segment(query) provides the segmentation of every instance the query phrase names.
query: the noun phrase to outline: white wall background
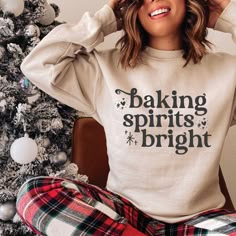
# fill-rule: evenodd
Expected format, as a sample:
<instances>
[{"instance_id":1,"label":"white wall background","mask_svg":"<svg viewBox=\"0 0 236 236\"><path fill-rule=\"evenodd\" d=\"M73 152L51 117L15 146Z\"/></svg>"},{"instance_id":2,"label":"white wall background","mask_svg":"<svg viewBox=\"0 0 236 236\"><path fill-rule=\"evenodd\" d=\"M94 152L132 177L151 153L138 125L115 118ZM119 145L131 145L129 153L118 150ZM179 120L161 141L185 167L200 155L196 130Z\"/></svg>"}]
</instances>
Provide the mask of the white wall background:
<instances>
[{"instance_id":1,"label":"white wall background","mask_svg":"<svg viewBox=\"0 0 236 236\"><path fill-rule=\"evenodd\" d=\"M60 15L57 19L60 21L64 21L72 23L76 23L80 19L82 15L85 11L89 11L93 13L105 4L107 0L51 0L48 2L54 2L59 6L61 11ZM231 128L230 129L228 135L225 142L224 148L222 154L222 162L221 164L228 187L233 201L236 207L236 188L234 180L236 179L236 173L235 169L236 165L236 126ZM231 39L231 35L211 30L209 30L209 35L208 39L216 45L215 51L224 51L236 55L236 46ZM113 47L115 43L118 39L120 37L120 33L114 33L114 34L107 36L104 42L100 46L99 44L99 49L104 49ZM222 84L224 79L222 78ZM221 96L225 96L222 93Z\"/></svg>"}]
</instances>

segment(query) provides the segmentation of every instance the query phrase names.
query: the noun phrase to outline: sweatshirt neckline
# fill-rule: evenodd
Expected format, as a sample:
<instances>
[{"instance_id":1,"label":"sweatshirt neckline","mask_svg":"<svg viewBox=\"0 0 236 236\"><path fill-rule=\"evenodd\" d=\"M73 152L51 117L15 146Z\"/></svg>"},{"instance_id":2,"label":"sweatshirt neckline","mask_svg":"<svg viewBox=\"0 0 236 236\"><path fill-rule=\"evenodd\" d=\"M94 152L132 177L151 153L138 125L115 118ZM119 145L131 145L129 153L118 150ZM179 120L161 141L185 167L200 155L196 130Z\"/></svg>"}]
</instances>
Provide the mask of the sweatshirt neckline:
<instances>
[{"instance_id":1,"label":"sweatshirt neckline","mask_svg":"<svg viewBox=\"0 0 236 236\"><path fill-rule=\"evenodd\" d=\"M167 59L178 58L182 58L183 56L184 50L180 49L181 50L162 50L153 48L149 46L146 46L146 48L144 50L145 53L150 56L160 59Z\"/></svg>"}]
</instances>

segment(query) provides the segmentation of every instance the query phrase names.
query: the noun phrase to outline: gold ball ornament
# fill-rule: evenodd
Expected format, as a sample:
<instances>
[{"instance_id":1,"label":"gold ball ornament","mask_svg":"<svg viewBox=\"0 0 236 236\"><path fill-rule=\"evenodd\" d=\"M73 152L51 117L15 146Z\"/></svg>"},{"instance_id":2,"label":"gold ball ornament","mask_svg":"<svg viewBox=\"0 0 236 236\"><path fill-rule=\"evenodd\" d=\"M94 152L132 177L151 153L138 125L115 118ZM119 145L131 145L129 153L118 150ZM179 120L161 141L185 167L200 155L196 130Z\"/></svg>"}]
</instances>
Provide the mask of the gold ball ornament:
<instances>
[{"instance_id":1,"label":"gold ball ornament","mask_svg":"<svg viewBox=\"0 0 236 236\"><path fill-rule=\"evenodd\" d=\"M56 15L55 11L51 5L47 3L46 2L44 12L40 19L39 18L39 23L46 26L52 24L54 21L56 17Z\"/></svg>"}]
</instances>

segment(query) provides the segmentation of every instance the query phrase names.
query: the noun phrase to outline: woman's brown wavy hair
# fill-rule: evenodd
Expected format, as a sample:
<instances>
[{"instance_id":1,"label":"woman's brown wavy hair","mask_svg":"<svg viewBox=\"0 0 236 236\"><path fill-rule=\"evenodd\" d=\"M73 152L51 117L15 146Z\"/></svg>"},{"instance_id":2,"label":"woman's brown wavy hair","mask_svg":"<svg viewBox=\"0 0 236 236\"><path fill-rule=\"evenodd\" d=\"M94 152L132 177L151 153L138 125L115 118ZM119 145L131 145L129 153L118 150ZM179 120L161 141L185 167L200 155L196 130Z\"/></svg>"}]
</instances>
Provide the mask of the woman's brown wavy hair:
<instances>
[{"instance_id":1,"label":"woman's brown wavy hair","mask_svg":"<svg viewBox=\"0 0 236 236\"><path fill-rule=\"evenodd\" d=\"M209 17L209 8L207 0L186 0L186 14L182 24L182 34L183 58L187 60L183 67L187 66L188 63L192 60L196 64L200 62L202 58L207 52L206 46L210 48L212 44L206 39L208 33L207 28L207 24ZM120 62L123 68L129 67L134 68L137 64L141 62L140 54L145 48L148 44L148 34L143 28L138 18L138 9L143 5L143 0L127 0L126 3L128 5L123 6L123 23L122 27L124 34L117 42L116 46L120 46Z\"/></svg>"}]
</instances>

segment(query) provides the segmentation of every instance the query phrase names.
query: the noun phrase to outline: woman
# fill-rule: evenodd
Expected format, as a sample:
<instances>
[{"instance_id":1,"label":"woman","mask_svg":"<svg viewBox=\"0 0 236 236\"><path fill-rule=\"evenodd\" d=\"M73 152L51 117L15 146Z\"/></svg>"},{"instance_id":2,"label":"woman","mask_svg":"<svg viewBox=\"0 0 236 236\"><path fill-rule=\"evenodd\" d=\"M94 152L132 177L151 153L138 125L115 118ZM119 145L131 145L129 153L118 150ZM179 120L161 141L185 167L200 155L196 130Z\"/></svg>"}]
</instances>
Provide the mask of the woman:
<instances>
[{"instance_id":1,"label":"woman","mask_svg":"<svg viewBox=\"0 0 236 236\"><path fill-rule=\"evenodd\" d=\"M48 235L204 235L208 234L223 235L236 235L236 227L228 222L235 222L235 214L224 209L225 199L219 188L218 177L220 154L228 128L235 123L235 86L236 82L235 69L236 57L227 54L210 52L207 48L210 44L205 38L207 34L206 27L210 27L220 31L231 33L234 39L236 35L236 3L225 0L161 0L125 1L109 0L107 4L93 16L87 12L83 16L79 23L74 25L66 24L59 26L46 36L24 61L21 69L33 83L44 91L60 101L93 117L105 128L110 169L106 190L94 186L70 180L47 177L40 177L29 180L20 189L17 202L18 213L29 227L36 232ZM122 47L100 52L94 49L108 34L122 28L125 33L118 43Z\"/></svg>"}]
</instances>

